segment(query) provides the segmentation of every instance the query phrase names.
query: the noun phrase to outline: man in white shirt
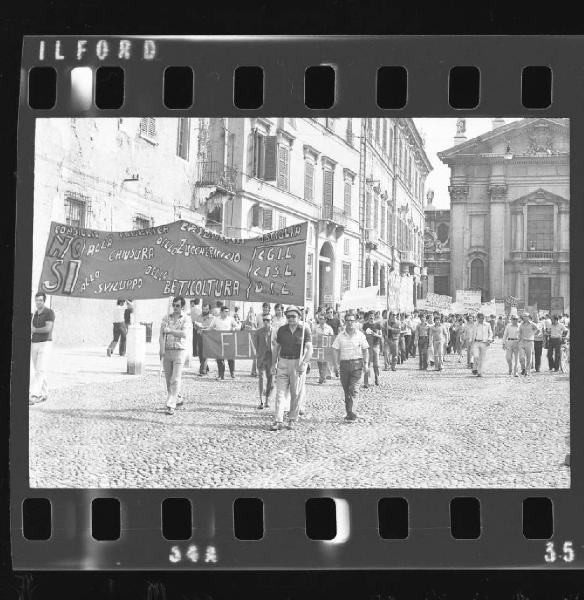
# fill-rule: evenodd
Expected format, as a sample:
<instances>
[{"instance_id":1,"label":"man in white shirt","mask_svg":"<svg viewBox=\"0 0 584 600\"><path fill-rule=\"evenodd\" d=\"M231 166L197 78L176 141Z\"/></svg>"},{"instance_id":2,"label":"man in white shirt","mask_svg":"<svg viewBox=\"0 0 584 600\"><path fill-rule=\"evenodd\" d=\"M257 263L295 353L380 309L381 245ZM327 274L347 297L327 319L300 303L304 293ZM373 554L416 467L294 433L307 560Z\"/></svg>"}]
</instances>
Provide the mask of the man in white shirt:
<instances>
[{"instance_id":1,"label":"man in white shirt","mask_svg":"<svg viewBox=\"0 0 584 600\"><path fill-rule=\"evenodd\" d=\"M230 309L226 306L222 306L221 309L220 316L214 318L209 328L210 330L227 331L235 331L240 328L230 315ZM225 372L225 359L216 359L218 370L218 380L224 380ZM234 359L228 359L228 364L231 378L235 380L235 363Z\"/></svg>"},{"instance_id":2,"label":"man in white shirt","mask_svg":"<svg viewBox=\"0 0 584 600\"><path fill-rule=\"evenodd\" d=\"M517 371L519 359L519 337L518 316L512 315L510 323L506 325L503 335L503 347L506 352L506 359L509 371L508 374L518 378L518 373Z\"/></svg>"},{"instance_id":3,"label":"man in white shirt","mask_svg":"<svg viewBox=\"0 0 584 600\"><path fill-rule=\"evenodd\" d=\"M412 334L410 344L409 352L412 357L416 358L417 342L415 333L417 328L421 321L419 317L418 311L414 311L412 316L410 320L411 322L411 326Z\"/></svg>"},{"instance_id":4,"label":"man in white shirt","mask_svg":"<svg viewBox=\"0 0 584 600\"><path fill-rule=\"evenodd\" d=\"M483 313L477 313L477 323L473 330L471 337L471 341L473 345L473 352L475 360L475 369L472 374L476 374L478 377L482 377L484 372L484 365L486 358L487 350L493 340L493 333L490 323L485 322L484 315Z\"/></svg>"},{"instance_id":5,"label":"man in white shirt","mask_svg":"<svg viewBox=\"0 0 584 600\"><path fill-rule=\"evenodd\" d=\"M326 322L326 315L322 312L317 315L317 323L314 327L312 332L316 343L318 344L319 336L328 336L332 337L334 334L333 330ZM322 384L326 383L326 379L330 369L328 362L325 360L318 360L317 363L319 371L319 379L318 383Z\"/></svg>"},{"instance_id":6,"label":"man in white shirt","mask_svg":"<svg viewBox=\"0 0 584 600\"><path fill-rule=\"evenodd\" d=\"M531 317L529 313L525 312L522 316L522 322L519 326L520 361L522 369L522 375L526 376L530 375L534 346L534 339L535 335L538 331L537 326L531 321Z\"/></svg>"},{"instance_id":7,"label":"man in white shirt","mask_svg":"<svg viewBox=\"0 0 584 600\"><path fill-rule=\"evenodd\" d=\"M345 397L346 421L351 422L355 421L357 417L353 410L358 398L359 383L364 369L368 362L368 345L365 335L355 327L356 317L353 312L348 312L345 317L345 330L339 332L332 346L335 358L335 365L339 365L341 383Z\"/></svg>"}]
</instances>

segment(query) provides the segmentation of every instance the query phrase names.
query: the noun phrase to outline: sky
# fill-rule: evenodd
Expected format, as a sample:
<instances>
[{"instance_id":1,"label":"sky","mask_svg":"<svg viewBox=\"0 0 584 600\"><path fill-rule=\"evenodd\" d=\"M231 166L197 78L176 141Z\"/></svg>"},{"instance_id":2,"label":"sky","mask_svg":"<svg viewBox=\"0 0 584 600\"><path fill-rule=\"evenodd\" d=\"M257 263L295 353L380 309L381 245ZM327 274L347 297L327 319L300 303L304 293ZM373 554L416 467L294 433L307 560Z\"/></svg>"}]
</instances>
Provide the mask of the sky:
<instances>
[{"instance_id":1,"label":"sky","mask_svg":"<svg viewBox=\"0 0 584 600\"><path fill-rule=\"evenodd\" d=\"M439 208L449 208L450 203L448 189L450 174L450 168L441 162L436 153L454 147L454 137L456 133L456 118L413 118L414 123L421 135L425 140L425 150L433 168L426 180L426 192L430 189L434 190L434 205ZM492 118L466 118L466 137L470 139L491 130ZM506 123L518 120L515 118L505 118Z\"/></svg>"}]
</instances>

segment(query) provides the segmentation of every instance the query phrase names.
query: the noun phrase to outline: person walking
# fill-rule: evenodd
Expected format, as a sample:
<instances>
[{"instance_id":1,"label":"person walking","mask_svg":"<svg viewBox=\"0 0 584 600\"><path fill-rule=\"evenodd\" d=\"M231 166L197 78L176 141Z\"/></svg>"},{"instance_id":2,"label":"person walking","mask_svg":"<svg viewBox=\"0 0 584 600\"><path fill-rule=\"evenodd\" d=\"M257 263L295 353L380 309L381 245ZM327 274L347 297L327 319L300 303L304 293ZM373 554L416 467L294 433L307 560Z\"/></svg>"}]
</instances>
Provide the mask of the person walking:
<instances>
[{"instance_id":1,"label":"person walking","mask_svg":"<svg viewBox=\"0 0 584 600\"><path fill-rule=\"evenodd\" d=\"M199 345L201 340L200 335L197 328L197 321L202 313L202 309L200 305L200 301L199 297L194 299L190 300L190 313L193 330L192 335L192 354L195 358L199 356Z\"/></svg>"},{"instance_id":2,"label":"person walking","mask_svg":"<svg viewBox=\"0 0 584 600\"><path fill-rule=\"evenodd\" d=\"M114 350L119 340L119 356L125 356L126 348L126 339L127 331L124 315L126 306L126 302L124 298L118 298L112 315L113 327L113 339L110 343L107 349L107 357L112 356Z\"/></svg>"},{"instance_id":3,"label":"person walking","mask_svg":"<svg viewBox=\"0 0 584 600\"><path fill-rule=\"evenodd\" d=\"M514 315L511 318L511 322L505 328L502 339L503 347L506 353L506 359L508 366L508 374L518 378L518 373L517 371L519 359L519 354L520 350L519 345L519 334L518 317Z\"/></svg>"},{"instance_id":4,"label":"person walking","mask_svg":"<svg viewBox=\"0 0 584 600\"><path fill-rule=\"evenodd\" d=\"M474 361L473 346L472 337L476 326L475 317L472 315L468 315L464 330L464 343L466 350L467 364L467 368L474 370Z\"/></svg>"},{"instance_id":5,"label":"person walking","mask_svg":"<svg viewBox=\"0 0 584 600\"><path fill-rule=\"evenodd\" d=\"M52 348L52 335L55 318L55 314L53 310L46 306L46 293L40 292L35 295L35 300L36 310L32 316L31 327L31 355L29 397L29 404L31 405L48 400L49 391L47 377L47 370Z\"/></svg>"},{"instance_id":6,"label":"person walking","mask_svg":"<svg viewBox=\"0 0 584 600\"><path fill-rule=\"evenodd\" d=\"M269 314L263 316L262 323L262 327L254 331L254 340L256 351L258 383L260 403L258 409L268 408L270 396L273 388L272 359L272 316ZM265 399L265 404L263 399L264 387L264 374L266 378Z\"/></svg>"},{"instance_id":7,"label":"person walking","mask_svg":"<svg viewBox=\"0 0 584 600\"><path fill-rule=\"evenodd\" d=\"M531 320L530 313L526 312L522 314L522 321L519 327L519 338L520 356L521 372L523 376L530 376L534 347L534 337L538 330L536 325Z\"/></svg>"},{"instance_id":8,"label":"person walking","mask_svg":"<svg viewBox=\"0 0 584 600\"><path fill-rule=\"evenodd\" d=\"M474 363L474 368L473 373L479 377L484 377L484 366L488 349L493 340L493 332L490 323L485 322L484 313L477 313L477 323L473 330L473 332L471 340L473 345Z\"/></svg>"},{"instance_id":9,"label":"person walking","mask_svg":"<svg viewBox=\"0 0 584 600\"><path fill-rule=\"evenodd\" d=\"M299 321L302 314L301 309L291 306L286 310L287 324L279 328L276 337L273 359L272 373L276 375L276 382L275 421L271 427L271 431L277 431L283 428L283 419L287 394L290 393L290 406L288 420L288 429L293 429L298 418L299 408L299 401L305 385L305 377L307 365L312 357L312 340L309 326L303 323L300 327Z\"/></svg>"},{"instance_id":10,"label":"person walking","mask_svg":"<svg viewBox=\"0 0 584 600\"><path fill-rule=\"evenodd\" d=\"M364 325L364 331L369 349L364 378L364 387L369 388L370 369L373 368L375 385L379 387L379 359L383 334L381 324L375 321L375 316L373 310L368 313L367 319Z\"/></svg>"},{"instance_id":11,"label":"person walking","mask_svg":"<svg viewBox=\"0 0 584 600\"><path fill-rule=\"evenodd\" d=\"M183 370L187 348L187 342L188 330L191 326L190 318L182 312L186 303L183 296L178 296L173 298L172 304L173 312L163 318L160 328L159 345L159 355L162 363L166 381L167 394L166 411L167 415L173 415L177 406L181 404L180 394Z\"/></svg>"},{"instance_id":12,"label":"person walking","mask_svg":"<svg viewBox=\"0 0 584 600\"><path fill-rule=\"evenodd\" d=\"M207 359L204 355L203 348L203 332L209 329L212 323L214 318L211 313L209 303L205 303L202 307L201 315L197 316L194 324L198 338L198 347L197 347L200 366L199 369L199 376L204 376L208 374L209 370Z\"/></svg>"},{"instance_id":13,"label":"person walking","mask_svg":"<svg viewBox=\"0 0 584 600\"><path fill-rule=\"evenodd\" d=\"M534 323L537 327L537 331L534 335L534 364L536 372L540 372L541 366L541 360L544 338L544 326L543 321L540 317L536 317Z\"/></svg>"},{"instance_id":14,"label":"person walking","mask_svg":"<svg viewBox=\"0 0 584 600\"><path fill-rule=\"evenodd\" d=\"M414 332L415 343L415 347L417 346L419 358L419 370L428 370L428 355L429 333L430 326L427 323L425 314L421 314L419 318L419 322Z\"/></svg>"},{"instance_id":15,"label":"person walking","mask_svg":"<svg viewBox=\"0 0 584 600\"><path fill-rule=\"evenodd\" d=\"M363 332L355 327L356 317L353 312L348 312L345 316L345 327L335 339L332 346L335 358L335 364L339 366L340 379L344 394L345 408L346 413L345 420L352 423L358 418L355 409L358 398L359 384L364 367L368 362L368 343Z\"/></svg>"},{"instance_id":16,"label":"person walking","mask_svg":"<svg viewBox=\"0 0 584 600\"><path fill-rule=\"evenodd\" d=\"M443 322L442 324L439 316L434 316L434 325L429 330L429 344L433 347L434 363L434 367L436 371L443 371L443 356L445 345L445 336Z\"/></svg>"},{"instance_id":17,"label":"person walking","mask_svg":"<svg viewBox=\"0 0 584 600\"><path fill-rule=\"evenodd\" d=\"M209 328L211 330L224 331L232 332L236 331L240 328L230 315L230 310L228 306L223 305L220 312L220 316L213 319ZM225 380L225 359L216 359L218 370L218 380ZM235 379L235 359L227 359L231 379Z\"/></svg>"},{"instance_id":18,"label":"person walking","mask_svg":"<svg viewBox=\"0 0 584 600\"><path fill-rule=\"evenodd\" d=\"M409 354L414 358L416 357L416 353L417 343L415 333L417 328L420 323L420 316L419 311L415 310L410 320L411 322L411 326L412 334L410 339L410 343Z\"/></svg>"},{"instance_id":19,"label":"person walking","mask_svg":"<svg viewBox=\"0 0 584 600\"><path fill-rule=\"evenodd\" d=\"M560 367L561 353L561 347L563 340L567 337L568 330L565 325L559 322L559 317L555 314L552 318L552 324L550 328L550 333L548 355L551 353L551 361L552 367L555 372L558 372Z\"/></svg>"},{"instance_id":20,"label":"person walking","mask_svg":"<svg viewBox=\"0 0 584 600\"><path fill-rule=\"evenodd\" d=\"M395 313L391 312L386 327L384 334L387 343L388 359L392 371L396 371L396 366L399 356L400 325L396 319Z\"/></svg>"},{"instance_id":21,"label":"person walking","mask_svg":"<svg viewBox=\"0 0 584 600\"><path fill-rule=\"evenodd\" d=\"M407 312L404 316L403 324L404 334L405 358L407 359L411 354L411 342L413 334L411 316Z\"/></svg>"},{"instance_id":22,"label":"person walking","mask_svg":"<svg viewBox=\"0 0 584 600\"><path fill-rule=\"evenodd\" d=\"M332 337L334 335L333 330L326 322L326 318L325 313L321 312L317 314L317 323L314 327L313 331L313 335L318 336L328 336ZM327 376L330 371L329 363L325 360L318 359L317 363L319 371L319 377L318 384L325 384Z\"/></svg>"},{"instance_id":23,"label":"person walking","mask_svg":"<svg viewBox=\"0 0 584 600\"><path fill-rule=\"evenodd\" d=\"M263 327L263 320L266 315L270 315L270 305L267 301L262 304L262 313L255 317L254 329L259 329ZM252 366L250 376L253 377L258 377L257 368L257 359L255 356L252 360Z\"/></svg>"}]
</instances>

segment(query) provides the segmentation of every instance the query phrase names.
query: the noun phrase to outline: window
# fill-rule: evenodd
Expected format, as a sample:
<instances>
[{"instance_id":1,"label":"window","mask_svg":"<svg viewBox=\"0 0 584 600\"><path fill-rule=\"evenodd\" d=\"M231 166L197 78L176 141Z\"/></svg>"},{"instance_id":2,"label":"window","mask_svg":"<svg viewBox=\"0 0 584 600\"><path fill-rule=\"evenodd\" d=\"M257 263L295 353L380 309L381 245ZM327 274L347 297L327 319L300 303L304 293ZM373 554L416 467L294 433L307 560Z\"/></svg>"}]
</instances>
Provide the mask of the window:
<instances>
[{"instance_id":1,"label":"window","mask_svg":"<svg viewBox=\"0 0 584 600\"><path fill-rule=\"evenodd\" d=\"M324 169L323 174L323 205L332 207L333 203L333 185L334 187L333 171L329 169Z\"/></svg>"},{"instance_id":2,"label":"window","mask_svg":"<svg viewBox=\"0 0 584 600\"><path fill-rule=\"evenodd\" d=\"M384 153L387 153L387 120L383 118L383 124L382 145L382 149Z\"/></svg>"},{"instance_id":3,"label":"window","mask_svg":"<svg viewBox=\"0 0 584 600\"><path fill-rule=\"evenodd\" d=\"M379 283L380 287L379 294L381 296L386 296L386 267L381 265L380 270Z\"/></svg>"},{"instance_id":4,"label":"window","mask_svg":"<svg viewBox=\"0 0 584 600\"><path fill-rule=\"evenodd\" d=\"M346 136L346 141L351 145L353 145L353 130L352 119L348 117L347 121Z\"/></svg>"},{"instance_id":5,"label":"window","mask_svg":"<svg viewBox=\"0 0 584 600\"><path fill-rule=\"evenodd\" d=\"M476 259L472 260L470 267L470 289L483 289L484 285L484 280L485 276L484 269L484 262L480 259Z\"/></svg>"},{"instance_id":6,"label":"window","mask_svg":"<svg viewBox=\"0 0 584 600\"><path fill-rule=\"evenodd\" d=\"M286 217L280 214L278 224L278 229L282 229L286 227Z\"/></svg>"},{"instance_id":7,"label":"window","mask_svg":"<svg viewBox=\"0 0 584 600\"><path fill-rule=\"evenodd\" d=\"M351 199L352 191L352 187L351 182L345 181L344 186L344 211L347 216L350 216L352 211L352 197Z\"/></svg>"},{"instance_id":8,"label":"window","mask_svg":"<svg viewBox=\"0 0 584 600\"><path fill-rule=\"evenodd\" d=\"M312 300L313 278L313 256L312 252L307 254L306 277L306 300Z\"/></svg>"},{"instance_id":9,"label":"window","mask_svg":"<svg viewBox=\"0 0 584 600\"><path fill-rule=\"evenodd\" d=\"M177 144L177 155L181 158L185 160L189 159L190 131L190 119L186 118L179 118L178 121Z\"/></svg>"},{"instance_id":10,"label":"window","mask_svg":"<svg viewBox=\"0 0 584 600\"><path fill-rule=\"evenodd\" d=\"M391 244L392 242L393 244L393 219L392 215L391 210L390 208L387 212L387 242Z\"/></svg>"},{"instance_id":11,"label":"window","mask_svg":"<svg viewBox=\"0 0 584 600\"><path fill-rule=\"evenodd\" d=\"M259 178L263 178L265 157L265 142L266 136L257 131L252 131L252 140L251 144L253 157L252 160L250 176Z\"/></svg>"},{"instance_id":12,"label":"window","mask_svg":"<svg viewBox=\"0 0 584 600\"><path fill-rule=\"evenodd\" d=\"M385 203L382 202L381 210L380 225L380 239L385 240L386 240L386 208Z\"/></svg>"},{"instance_id":13,"label":"window","mask_svg":"<svg viewBox=\"0 0 584 600\"><path fill-rule=\"evenodd\" d=\"M365 287L369 287L371 284L371 261L368 257L365 262Z\"/></svg>"},{"instance_id":14,"label":"window","mask_svg":"<svg viewBox=\"0 0 584 600\"><path fill-rule=\"evenodd\" d=\"M442 295L449 295L450 291L449 290L449 277L446 275L434 275L434 293Z\"/></svg>"},{"instance_id":15,"label":"window","mask_svg":"<svg viewBox=\"0 0 584 600\"><path fill-rule=\"evenodd\" d=\"M526 250L534 249L537 251L549 251L553 250L554 244L554 234L553 230L554 218L554 210L553 206L546 205L542 206L527 206L527 242L528 246Z\"/></svg>"},{"instance_id":16,"label":"window","mask_svg":"<svg viewBox=\"0 0 584 600\"><path fill-rule=\"evenodd\" d=\"M373 266L373 286L375 286L379 285L379 267L377 262L375 262Z\"/></svg>"},{"instance_id":17,"label":"window","mask_svg":"<svg viewBox=\"0 0 584 600\"><path fill-rule=\"evenodd\" d=\"M485 219L484 215L471 215L470 221L471 229L471 247L479 246L483 246L485 242Z\"/></svg>"},{"instance_id":18,"label":"window","mask_svg":"<svg viewBox=\"0 0 584 600\"><path fill-rule=\"evenodd\" d=\"M537 310L551 310L551 278L547 277L530 277L528 281L528 305L531 306L537 305Z\"/></svg>"},{"instance_id":19,"label":"window","mask_svg":"<svg viewBox=\"0 0 584 600\"><path fill-rule=\"evenodd\" d=\"M263 211L263 219L262 228L265 230L272 230L273 228L273 210L271 209L264 208Z\"/></svg>"},{"instance_id":20,"label":"window","mask_svg":"<svg viewBox=\"0 0 584 600\"><path fill-rule=\"evenodd\" d=\"M211 210L207 212L206 217L206 227L216 227L222 225L222 205L217 205Z\"/></svg>"},{"instance_id":21,"label":"window","mask_svg":"<svg viewBox=\"0 0 584 600\"><path fill-rule=\"evenodd\" d=\"M449 235L449 227L445 223L441 223L437 228L437 236L440 242L442 243L446 243L448 239Z\"/></svg>"},{"instance_id":22,"label":"window","mask_svg":"<svg viewBox=\"0 0 584 600\"><path fill-rule=\"evenodd\" d=\"M152 221L149 217L139 214L135 216L133 224L133 229L136 230L147 229L152 226Z\"/></svg>"},{"instance_id":23,"label":"window","mask_svg":"<svg viewBox=\"0 0 584 600\"><path fill-rule=\"evenodd\" d=\"M259 178L268 181L277 181L277 164L278 153L276 136L268 136L259 131L255 130L251 134L250 148L251 154L248 162L249 176Z\"/></svg>"},{"instance_id":24,"label":"window","mask_svg":"<svg viewBox=\"0 0 584 600\"><path fill-rule=\"evenodd\" d=\"M315 167L313 163L309 161L305 161L304 193L304 200L311 202L314 200L314 179Z\"/></svg>"},{"instance_id":25,"label":"window","mask_svg":"<svg viewBox=\"0 0 584 600\"><path fill-rule=\"evenodd\" d=\"M278 151L278 173L277 186L283 190L288 191L289 187L289 149L283 146L279 146Z\"/></svg>"},{"instance_id":26,"label":"window","mask_svg":"<svg viewBox=\"0 0 584 600\"><path fill-rule=\"evenodd\" d=\"M350 253L350 240L349 238L345 238L344 241L344 253L345 255L349 255Z\"/></svg>"},{"instance_id":27,"label":"window","mask_svg":"<svg viewBox=\"0 0 584 600\"><path fill-rule=\"evenodd\" d=\"M65 208L66 224L73 227L82 228L86 228L86 203L83 199L68 197L65 200Z\"/></svg>"},{"instance_id":28,"label":"window","mask_svg":"<svg viewBox=\"0 0 584 600\"><path fill-rule=\"evenodd\" d=\"M374 194L374 204L373 213L372 226L376 226L378 224L379 214L379 198L377 194Z\"/></svg>"},{"instance_id":29,"label":"window","mask_svg":"<svg viewBox=\"0 0 584 600\"><path fill-rule=\"evenodd\" d=\"M342 262L341 281L341 294L345 292L350 290L351 280L351 264L347 262Z\"/></svg>"},{"instance_id":30,"label":"window","mask_svg":"<svg viewBox=\"0 0 584 600\"><path fill-rule=\"evenodd\" d=\"M371 222L371 207L372 199L371 197L372 195L370 191L366 191L365 213L365 226L368 230L372 227Z\"/></svg>"},{"instance_id":31,"label":"window","mask_svg":"<svg viewBox=\"0 0 584 600\"><path fill-rule=\"evenodd\" d=\"M262 222L262 211L260 205L256 204L256 205L252 206L248 214L248 229L255 227L259 227Z\"/></svg>"},{"instance_id":32,"label":"window","mask_svg":"<svg viewBox=\"0 0 584 600\"><path fill-rule=\"evenodd\" d=\"M140 118L140 134L141 136L152 140L156 140L157 136L156 119L154 118Z\"/></svg>"}]
</instances>

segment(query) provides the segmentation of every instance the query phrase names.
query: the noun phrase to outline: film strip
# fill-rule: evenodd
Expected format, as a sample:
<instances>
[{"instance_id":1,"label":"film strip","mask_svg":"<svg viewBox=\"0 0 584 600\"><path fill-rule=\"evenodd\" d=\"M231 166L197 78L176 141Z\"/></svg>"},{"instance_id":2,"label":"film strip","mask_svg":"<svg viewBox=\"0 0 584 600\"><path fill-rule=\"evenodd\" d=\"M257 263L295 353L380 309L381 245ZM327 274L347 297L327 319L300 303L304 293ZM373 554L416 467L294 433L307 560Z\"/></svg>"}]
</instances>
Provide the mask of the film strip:
<instances>
[{"instance_id":1,"label":"film strip","mask_svg":"<svg viewBox=\"0 0 584 600\"><path fill-rule=\"evenodd\" d=\"M541 285L553 264L552 289L529 292L522 309L529 311L535 298L563 299L560 312L579 322L569 275L579 251L581 207L568 201L584 185L577 161L582 138L580 38L460 37L319 38L255 37L172 38L25 37L23 48L19 132L13 368L11 404L11 518L13 566L20 570L233 569L582 568L584 551L581 439L575 434L583 420L573 375L541 373L542 386L510 388L514 378L483 389L485 403L500 395L484 421L463 408L479 388L478 379L451 400L474 426L463 430L459 421L446 420L430 434L432 420L448 410L447 378L423 379L434 395L425 405L426 417L397 402L417 403L416 385L400 400L397 379L387 380L378 401L394 406L396 461L367 451L380 409L364 394L371 416L353 425L318 417L299 421L294 431L268 431L272 419L255 420L255 386L224 387L216 409L199 404L218 387L192 376L193 403L183 394L163 417L152 408L152 388L169 372L156 396L172 395L172 365L156 371L145 358L144 339L132 338L133 316L125 327L126 300L208 297L246 299L224 283L207 292L196 281L205 259L197 258L191 274L169 279L149 254L148 235L170 255L186 255L171 235L173 224L214 244L226 263L225 241L241 246L255 232L269 269L278 265L289 238L326 250L290 270L275 293L266 283L252 300L303 306L332 305L344 292L389 285L393 263L367 262L381 249L408 268L400 272L421 286L404 314L424 305L434 315L447 294L423 289L423 235L428 219L424 181L432 167L415 119L457 119L454 140L439 159L450 166L449 196L452 257L462 247L470 280L476 284L483 254L489 269L500 268L501 284L490 271L487 280L512 299L507 315L517 314L521 268ZM111 327L113 306L119 297L113 340L128 339L127 360L110 369L95 351L94 328ZM62 383L55 390L43 388L41 363L53 326L54 322L53 363ZM506 405L526 400L522 426L505 428ZM466 119L499 120L491 134L466 135ZM421 446L403 455L413 428L398 429L417 419L422 423ZM140 263L135 275L103 275L108 263ZM355 259L355 285L348 284L338 255ZM224 407L229 419L178 420ZM163 359L168 361L166 340L177 330L168 322L160 327ZM314 335L315 363L335 362ZM475 187L487 196L488 211L471 207ZM494 213L513 221L508 238L497 229ZM341 386L331 386L324 400L343 404ZM355 245L335 245L354 223ZM142 324L149 344L159 312ZM499 458L477 463L475 445ZM64 300L34 306L38 292ZM443 451L443 469L431 468L433 452ZM319 383L307 382L307 413ZM325 450L315 458L310 448L317 436ZM409 192L386 191L385 177ZM390 310L389 289L374 290ZM235 356L252 360L235 338ZM550 250L545 243L548 222L554 222ZM483 242L475 226L487 214ZM239 463L251 466L252 477L236 470ZM315 226L312 233L294 227L304 221ZM576 335L568 358L578 360ZM90 255L104 265L87 270ZM82 294L100 289L100 301ZM294 287L294 272L300 273L300 291ZM213 358L229 358L223 346ZM165 163L169 142L174 163ZM41 387L31 403L33 381ZM510 198L512 184L524 191ZM144 242L123 247L125 238ZM379 197L383 208L367 208ZM204 427L222 432L210 438ZM25 373L35 353L30 379ZM371 300L361 295L358 308Z\"/></svg>"}]
</instances>

